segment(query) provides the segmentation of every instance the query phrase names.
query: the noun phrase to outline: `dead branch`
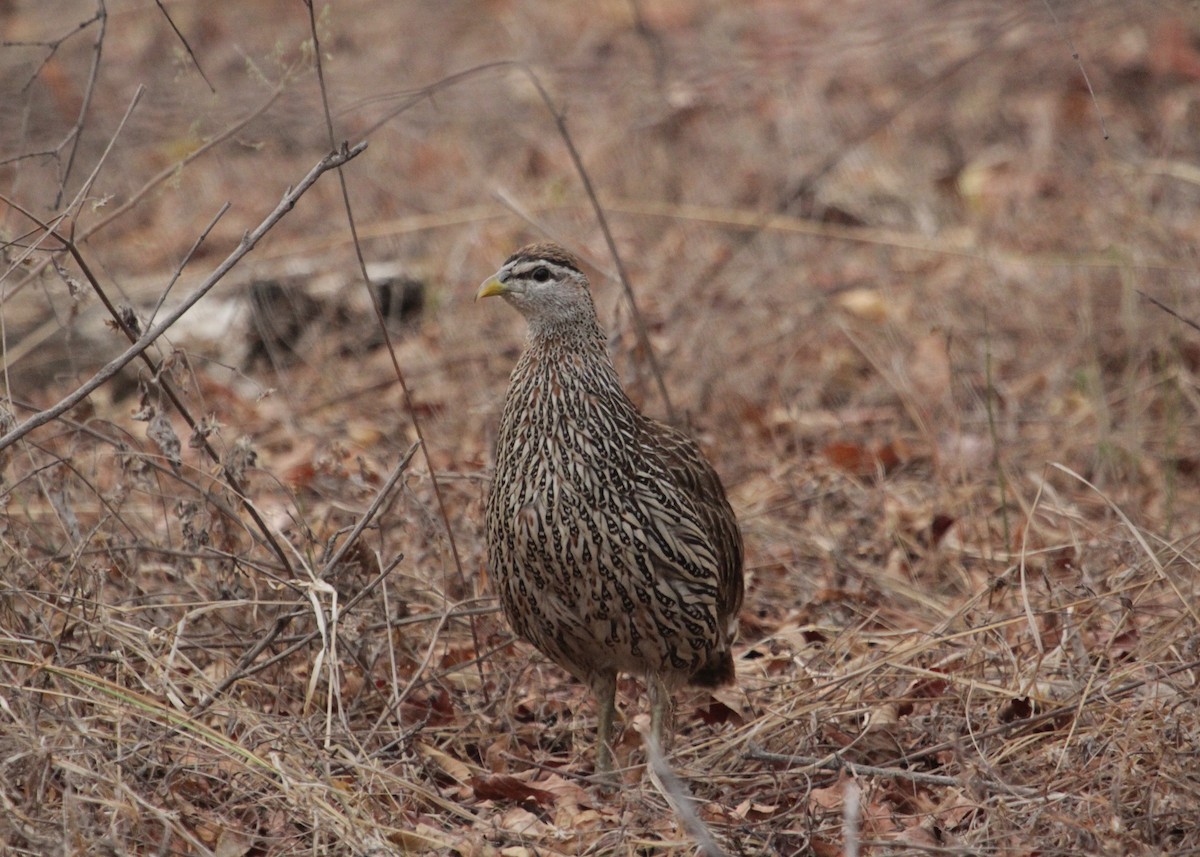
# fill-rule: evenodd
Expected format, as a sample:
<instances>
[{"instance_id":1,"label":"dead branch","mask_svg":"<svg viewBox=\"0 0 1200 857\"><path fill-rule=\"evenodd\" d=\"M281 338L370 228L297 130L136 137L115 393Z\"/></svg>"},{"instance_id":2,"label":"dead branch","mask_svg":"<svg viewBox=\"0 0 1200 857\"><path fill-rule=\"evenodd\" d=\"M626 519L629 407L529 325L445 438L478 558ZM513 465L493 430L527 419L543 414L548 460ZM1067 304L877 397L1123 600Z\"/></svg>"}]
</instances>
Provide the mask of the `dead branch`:
<instances>
[{"instance_id":1,"label":"dead branch","mask_svg":"<svg viewBox=\"0 0 1200 857\"><path fill-rule=\"evenodd\" d=\"M356 157L368 146L363 142L351 148L346 147L323 158L301 181L296 187L289 190L276 207L254 230L246 234L237 247L206 279L160 322L146 331L123 353L96 372L94 376L51 408L39 412L18 425L0 438L0 451L6 448L32 431L71 410L93 392L108 381L158 339L221 280L294 206L323 173Z\"/></svg>"}]
</instances>

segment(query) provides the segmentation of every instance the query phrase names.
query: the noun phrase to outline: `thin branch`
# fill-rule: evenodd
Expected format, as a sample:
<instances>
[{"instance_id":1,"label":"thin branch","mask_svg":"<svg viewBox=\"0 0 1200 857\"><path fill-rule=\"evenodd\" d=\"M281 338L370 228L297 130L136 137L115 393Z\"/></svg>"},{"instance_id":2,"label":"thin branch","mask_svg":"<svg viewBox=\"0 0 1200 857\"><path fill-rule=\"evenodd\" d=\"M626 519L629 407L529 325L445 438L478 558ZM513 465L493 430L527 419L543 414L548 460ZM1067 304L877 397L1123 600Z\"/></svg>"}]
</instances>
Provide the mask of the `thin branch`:
<instances>
[{"instance_id":1,"label":"thin branch","mask_svg":"<svg viewBox=\"0 0 1200 857\"><path fill-rule=\"evenodd\" d=\"M1142 290L1136 290L1139 295L1176 319L1200 332L1200 325L1190 319L1185 317L1170 307Z\"/></svg>"},{"instance_id":2,"label":"thin branch","mask_svg":"<svg viewBox=\"0 0 1200 857\"><path fill-rule=\"evenodd\" d=\"M258 664L254 663L261 654L276 641L282 632L296 619L311 613L309 609L301 608L279 616L268 631L241 657L237 666L190 711L191 716L197 716L209 707L234 684L285 659L322 635L319 629L303 636L285 650ZM413 444L396 465L369 508L349 535L325 563L319 576L323 580L327 578L358 538L389 496L415 454L417 444ZM394 562L385 569L367 586L362 589L340 609L344 616L370 594L396 566Z\"/></svg>"},{"instance_id":3,"label":"thin branch","mask_svg":"<svg viewBox=\"0 0 1200 857\"><path fill-rule=\"evenodd\" d=\"M223 463L221 457L213 447L204 433L197 431L197 422L169 381L160 375L161 364L151 359L144 348L136 354L148 367L159 388L165 393L175 409L184 419L210 460L219 465ZM225 481L260 532L265 543L278 559L287 576L291 577L291 566L281 544L248 498L239 478L229 467L223 467L221 471ZM112 303L75 244L50 231L52 235L65 243L68 250L118 326L132 343L137 344L139 334ZM173 283L195 251L230 206L227 202L201 234L177 269ZM12 204L26 216L38 222L35 217L17 204ZM215 503L220 509L224 504ZM227 510L227 515L236 520ZM216 499L209 497L211 503Z\"/></svg>"},{"instance_id":4,"label":"thin branch","mask_svg":"<svg viewBox=\"0 0 1200 857\"><path fill-rule=\"evenodd\" d=\"M1106 142L1109 137L1102 112L1089 77L1080 55L1069 34L1062 25L1058 16L1054 10L1050 0L1043 0L1043 4L1054 23L1060 30L1083 79L1096 112L1103 138Z\"/></svg>"},{"instance_id":5,"label":"thin branch","mask_svg":"<svg viewBox=\"0 0 1200 857\"><path fill-rule=\"evenodd\" d=\"M251 251L268 231L292 209L303 194L314 184L321 174L358 156L368 146L365 141L351 148L346 147L323 158L295 188L289 189L275 209L251 232L246 234L235 250L190 294L159 323L142 334L133 345L101 369L90 379L51 408L39 412L0 437L0 450L5 449L30 432L69 411L110 379L161 336L207 293L246 255Z\"/></svg>"},{"instance_id":6,"label":"thin branch","mask_svg":"<svg viewBox=\"0 0 1200 857\"><path fill-rule=\"evenodd\" d=\"M98 15L100 27L94 47L94 55L77 120L68 137L72 142L66 166L63 172L53 208L59 208L79 149L84 127L94 93L102 54L103 43L107 27L107 12L103 0L98 0Z\"/></svg>"},{"instance_id":7,"label":"thin branch","mask_svg":"<svg viewBox=\"0 0 1200 857\"><path fill-rule=\"evenodd\" d=\"M1045 722L1066 716L1078 716L1082 707L1081 702L1072 702L1020 719L1011 721L974 734L972 738L976 741L992 737L1016 733ZM895 764L906 764L958 748L961 741L951 740L906 753L902 757L895 760ZM1137 679L1104 692L1103 696L1106 701L1114 702L1149 684L1152 679ZM1153 679L1157 681L1184 672L1200 668L1200 659L1159 672Z\"/></svg>"},{"instance_id":8,"label":"thin branch","mask_svg":"<svg viewBox=\"0 0 1200 857\"><path fill-rule=\"evenodd\" d=\"M321 635L318 629L303 636L285 650L258 664L254 663L260 654L275 642L283 631L296 619L309 614L308 609L298 609L278 617L272 626L241 658L237 666L191 710L191 716L197 716L209 707L234 684L286 658ZM415 453L415 443L399 461L356 527L325 563L320 575L320 579L326 579L387 499ZM342 613L346 614L375 589L396 565L394 563L381 571L375 580L361 590L342 607Z\"/></svg>"},{"instance_id":9,"label":"thin branch","mask_svg":"<svg viewBox=\"0 0 1200 857\"><path fill-rule=\"evenodd\" d=\"M347 552L357 541L361 534L375 517L385 501L389 498L396 483L406 470L420 443L419 441L410 446L376 495L371 504L361 516L354 527L333 553L324 563L320 577L325 580L341 561Z\"/></svg>"},{"instance_id":10,"label":"thin branch","mask_svg":"<svg viewBox=\"0 0 1200 857\"><path fill-rule=\"evenodd\" d=\"M161 0L155 0L157 7L166 19L176 36L183 45L201 77L209 88L212 93L216 93L216 89L203 70L193 50L185 37L178 27Z\"/></svg>"},{"instance_id":11,"label":"thin branch","mask_svg":"<svg viewBox=\"0 0 1200 857\"><path fill-rule=\"evenodd\" d=\"M364 138L368 137L392 120L420 103L430 99L440 91L454 87L458 84L493 71L510 69L516 64L512 61L495 61L470 68L447 76L430 85L411 91L370 97L353 103L336 114L338 118L350 112L376 103L400 99L400 104L385 114L361 133Z\"/></svg>"},{"instance_id":12,"label":"thin branch","mask_svg":"<svg viewBox=\"0 0 1200 857\"><path fill-rule=\"evenodd\" d=\"M141 203L145 196L157 186L175 176L186 166L232 136L260 116L281 96L285 82L281 82L264 101L239 120L180 160L169 165L158 172L124 202L109 212L104 218L81 231L74 239L78 243L82 244L127 212ZM0 298L0 303L7 301L19 293L29 283L35 282L50 261L46 259L26 271L23 278ZM140 97L141 89L135 97ZM58 215L59 220L66 215Z\"/></svg>"},{"instance_id":13,"label":"thin branch","mask_svg":"<svg viewBox=\"0 0 1200 857\"><path fill-rule=\"evenodd\" d=\"M466 81L492 72L517 70L525 74L535 88L553 119L574 166L579 175L612 257L635 323L639 344L647 356L669 420L675 423L675 413L642 315L604 213L581 157L566 126L565 115L555 104L536 73L523 61L505 60L480 65L448 76L426 87L403 95L401 104L365 130L365 138L390 120L441 91ZM352 104L349 110L377 102L382 99L374 98Z\"/></svg>"},{"instance_id":14,"label":"thin branch","mask_svg":"<svg viewBox=\"0 0 1200 857\"><path fill-rule=\"evenodd\" d=\"M57 39L47 42L37 42L8 40L0 41L0 47L45 47L49 49L41 62L21 88L21 93L25 94L40 75L42 71L66 41L86 29L102 17L103 9L89 18L80 22L70 31Z\"/></svg>"},{"instance_id":15,"label":"thin branch","mask_svg":"<svg viewBox=\"0 0 1200 857\"><path fill-rule=\"evenodd\" d=\"M992 444L991 466L995 475L1000 501L999 505L1003 529L1005 550L1010 550L1012 545L1009 516L1007 490L1007 482L1001 457L1001 444L996 417L996 404L1000 397L995 385L993 373L992 346L989 317L986 305L983 310L985 378L984 398L989 436Z\"/></svg>"},{"instance_id":16,"label":"thin branch","mask_svg":"<svg viewBox=\"0 0 1200 857\"><path fill-rule=\"evenodd\" d=\"M470 590L446 504L415 402L393 345L378 297L373 290L359 239L348 187L344 173L339 169L338 175L348 227L350 232L363 285L371 299L371 304L405 402L406 409L420 445L434 495L463 595ZM314 47L314 59L322 101L327 133L331 142L335 139L332 116L328 96L313 3L309 0L305 0L309 15L310 31ZM478 651L479 642L476 624L473 618L469 621L473 644ZM484 688L482 667L479 667L479 677Z\"/></svg>"},{"instance_id":17,"label":"thin branch","mask_svg":"<svg viewBox=\"0 0 1200 857\"><path fill-rule=\"evenodd\" d=\"M66 245L70 243L67 239L55 234L59 224L83 203L95 182L101 169L113 150L117 141L147 89L144 85L139 85L116 128L92 170L71 202L53 218L53 226L42 221L16 202L0 194L0 199L19 211L40 227L43 232L43 240L52 234ZM5 301L14 296L44 268L51 261L47 260L39 265L20 283L4 296ZM40 241L29 248L29 252L22 256L21 260L32 253ZM63 189L60 185L60 198Z\"/></svg>"},{"instance_id":18,"label":"thin branch","mask_svg":"<svg viewBox=\"0 0 1200 857\"><path fill-rule=\"evenodd\" d=\"M663 38L650 25L643 14L639 0L629 0L634 22L634 32L646 43L653 66L656 87L661 96L665 92L668 58Z\"/></svg>"},{"instance_id":19,"label":"thin branch","mask_svg":"<svg viewBox=\"0 0 1200 857\"><path fill-rule=\"evenodd\" d=\"M152 189L175 176L186 166L218 145L236 134L253 121L262 115L282 94L285 82L281 82L262 103L254 108L242 118L180 160L165 167L157 173L123 203L115 208L105 217L82 232L76 240L83 242L90 238L126 212L139 204Z\"/></svg>"},{"instance_id":20,"label":"thin branch","mask_svg":"<svg viewBox=\"0 0 1200 857\"><path fill-rule=\"evenodd\" d=\"M147 89L144 85L139 85L130 101L115 131L110 138L104 150L92 170L67 208L67 212L73 211L82 206L95 182L101 169L114 149L116 142Z\"/></svg>"},{"instance_id":21,"label":"thin branch","mask_svg":"<svg viewBox=\"0 0 1200 857\"><path fill-rule=\"evenodd\" d=\"M1041 791L1033 788L1013 786L995 781L972 780L962 777L932 774L903 768L875 766L848 761L835 753L825 757L773 753L751 744L743 755L746 760L800 766L814 770L825 770L834 772L845 770L857 776L869 776L900 780L927 785L947 787L963 787L968 783L981 785L995 791L1009 793L1024 797L1042 795Z\"/></svg>"},{"instance_id":22,"label":"thin branch","mask_svg":"<svg viewBox=\"0 0 1200 857\"><path fill-rule=\"evenodd\" d=\"M178 264L154 307L147 316L146 323L151 325L157 316L174 286L182 275L183 271L220 220L231 207L230 202L225 202L208 224L201 232Z\"/></svg>"},{"instance_id":23,"label":"thin branch","mask_svg":"<svg viewBox=\"0 0 1200 857\"><path fill-rule=\"evenodd\" d=\"M676 423L677 417L666 387L662 372L649 337L649 332L637 303L633 289L604 212L587 171L567 127L565 113L557 108L536 73L524 63L516 63L515 67L522 71L532 82L553 118L557 128L580 178L612 257L633 318L639 343L647 357L664 405L669 423Z\"/></svg>"}]
</instances>

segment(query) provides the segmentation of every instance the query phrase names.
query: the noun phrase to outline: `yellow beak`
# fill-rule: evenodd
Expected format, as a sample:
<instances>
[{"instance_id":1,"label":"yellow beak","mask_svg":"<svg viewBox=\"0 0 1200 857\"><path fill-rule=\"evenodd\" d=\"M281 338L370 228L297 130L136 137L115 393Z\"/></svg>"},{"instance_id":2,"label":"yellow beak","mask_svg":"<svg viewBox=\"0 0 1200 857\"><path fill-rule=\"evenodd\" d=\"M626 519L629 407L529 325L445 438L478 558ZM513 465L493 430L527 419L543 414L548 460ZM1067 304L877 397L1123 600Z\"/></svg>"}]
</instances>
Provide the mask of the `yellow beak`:
<instances>
[{"instance_id":1,"label":"yellow beak","mask_svg":"<svg viewBox=\"0 0 1200 857\"><path fill-rule=\"evenodd\" d=\"M493 275L483 282L476 294L475 299L477 301L482 298L503 295L508 292L508 288L497 276Z\"/></svg>"}]
</instances>

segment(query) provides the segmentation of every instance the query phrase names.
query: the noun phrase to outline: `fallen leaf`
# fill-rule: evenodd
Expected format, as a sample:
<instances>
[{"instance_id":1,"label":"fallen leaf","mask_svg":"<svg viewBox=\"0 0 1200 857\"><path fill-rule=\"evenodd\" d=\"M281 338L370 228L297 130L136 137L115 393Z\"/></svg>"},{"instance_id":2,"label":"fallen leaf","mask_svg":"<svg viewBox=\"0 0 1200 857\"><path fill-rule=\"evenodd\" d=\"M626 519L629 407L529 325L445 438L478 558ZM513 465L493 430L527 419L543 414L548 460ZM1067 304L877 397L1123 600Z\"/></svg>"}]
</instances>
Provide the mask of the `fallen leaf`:
<instances>
[{"instance_id":1,"label":"fallen leaf","mask_svg":"<svg viewBox=\"0 0 1200 857\"><path fill-rule=\"evenodd\" d=\"M840 469L859 477L867 477L886 472L898 463L898 458L890 445L877 450L852 442L834 442L824 447L820 452L829 462Z\"/></svg>"},{"instance_id":2,"label":"fallen leaf","mask_svg":"<svg viewBox=\"0 0 1200 857\"><path fill-rule=\"evenodd\" d=\"M414 747L418 754L428 761L432 763L452 779L464 784L469 783L472 779L471 769L464 763L436 747L421 741L415 741Z\"/></svg>"},{"instance_id":3,"label":"fallen leaf","mask_svg":"<svg viewBox=\"0 0 1200 857\"><path fill-rule=\"evenodd\" d=\"M711 698L707 705L695 708L697 717L707 725L719 725L732 722L739 727L745 722L740 713L716 698Z\"/></svg>"},{"instance_id":4,"label":"fallen leaf","mask_svg":"<svg viewBox=\"0 0 1200 857\"><path fill-rule=\"evenodd\" d=\"M540 789L509 775L494 775L483 777L470 777L469 784L479 800L496 800L522 802L531 801L543 805L552 805L556 799L553 793Z\"/></svg>"},{"instance_id":5,"label":"fallen leaf","mask_svg":"<svg viewBox=\"0 0 1200 857\"><path fill-rule=\"evenodd\" d=\"M887 321L893 304L878 290L866 288L855 288L842 292L835 298L835 302L839 308L858 318L878 324Z\"/></svg>"},{"instance_id":6,"label":"fallen leaf","mask_svg":"<svg viewBox=\"0 0 1200 857\"><path fill-rule=\"evenodd\" d=\"M523 807L515 806L503 813L498 821L500 828L509 832L529 837L543 837L555 834L554 829L531 812ZM514 857L529 857L531 853L522 847L515 850L505 849L500 853Z\"/></svg>"},{"instance_id":7,"label":"fallen leaf","mask_svg":"<svg viewBox=\"0 0 1200 857\"><path fill-rule=\"evenodd\" d=\"M254 838L240 831L227 828L220 833L217 843L213 850L215 857L241 857L249 852L255 842Z\"/></svg>"}]
</instances>

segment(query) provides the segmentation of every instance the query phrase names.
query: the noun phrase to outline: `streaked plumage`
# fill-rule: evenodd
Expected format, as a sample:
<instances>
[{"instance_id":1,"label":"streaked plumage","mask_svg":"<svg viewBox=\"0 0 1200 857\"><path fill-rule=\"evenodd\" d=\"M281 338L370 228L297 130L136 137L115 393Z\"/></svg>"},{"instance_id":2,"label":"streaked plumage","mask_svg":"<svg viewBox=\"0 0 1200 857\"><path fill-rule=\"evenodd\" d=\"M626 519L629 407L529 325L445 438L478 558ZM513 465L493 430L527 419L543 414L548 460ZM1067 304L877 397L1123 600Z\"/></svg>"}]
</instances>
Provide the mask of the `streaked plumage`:
<instances>
[{"instance_id":1,"label":"streaked plumage","mask_svg":"<svg viewBox=\"0 0 1200 857\"><path fill-rule=\"evenodd\" d=\"M731 649L743 595L741 534L717 474L688 435L643 416L623 391L598 322L586 279L572 255L554 244L537 244L518 250L480 287L477 297L502 295L529 323L528 345L512 372L497 442L495 474L486 509L488 561L507 619L517 633L589 686L599 701L598 772L608 772L616 677L621 670L645 677L651 694L653 732L665 738L673 688L689 683L712 688L735 679Z\"/></svg>"}]
</instances>

